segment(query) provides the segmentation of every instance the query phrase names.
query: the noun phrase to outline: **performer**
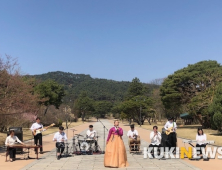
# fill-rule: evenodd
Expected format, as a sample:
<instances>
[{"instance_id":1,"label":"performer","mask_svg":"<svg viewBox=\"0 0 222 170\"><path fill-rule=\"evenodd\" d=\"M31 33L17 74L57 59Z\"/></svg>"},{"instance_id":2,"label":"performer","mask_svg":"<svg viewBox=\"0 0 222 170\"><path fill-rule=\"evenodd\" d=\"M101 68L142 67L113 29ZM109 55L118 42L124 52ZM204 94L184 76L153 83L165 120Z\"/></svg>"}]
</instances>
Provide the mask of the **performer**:
<instances>
[{"instance_id":1,"label":"performer","mask_svg":"<svg viewBox=\"0 0 222 170\"><path fill-rule=\"evenodd\" d=\"M200 148L200 153L201 155L202 153L202 149L201 148L205 148L206 146L207 145L203 142L207 140L206 134L204 134L202 128L198 128L197 131L196 139L197 143L196 142L196 147Z\"/></svg>"},{"instance_id":2,"label":"performer","mask_svg":"<svg viewBox=\"0 0 222 170\"><path fill-rule=\"evenodd\" d=\"M106 149L104 159L104 166L107 167L124 167L128 166L126 151L122 138L123 134L123 129L119 127L119 122L120 121L116 120L114 122L114 127L112 127L109 131L109 132L106 144Z\"/></svg>"},{"instance_id":3,"label":"performer","mask_svg":"<svg viewBox=\"0 0 222 170\"><path fill-rule=\"evenodd\" d=\"M128 144L130 147L130 144L140 144L140 138L138 134L138 131L134 129L134 124L133 124L129 127L131 127L131 131L130 129L127 134L128 138ZM137 147L136 149L138 149Z\"/></svg>"},{"instance_id":4,"label":"performer","mask_svg":"<svg viewBox=\"0 0 222 170\"><path fill-rule=\"evenodd\" d=\"M38 141L39 143L40 147L41 145L40 150L40 154L43 154L43 150L42 137L42 133L37 133L39 134L34 135L34 144L37 145L38 145ZM44 132L47 128L44 129L42 124L40 123L40 119L38 116L36 119L36 123L33 123L30 129L30 131L31 129L33 133L35 131L33 130L43 129ZM37 152L37 149L35 149L35 152Z\"/></svg>"},{"instance_id":5,"label":"performer","mask_svg":"<svg viewBox=\"0 0 222 170\"><path fill-rule=\"evenodd\" d=\"M14 130L11 130L9 131L10 135L6 138L5 145L8 146L13 145L17 142L22 144L23 145L25 144L19 140L17 136L14 135ZM10 157L10 161L12 162L15 161L16 149L17 148L8 148Z\"/></svg>"},{"instance_id":6,"label":"performer","mask_svg":"<svg viewBox=\"0 0 222 170\"><path fill-rule=\"evenodd\" d=\"M97 133L94 129L93 131L93 125L89 125L89 130L87 130L86 135L86 137L94 140L95 146L95 151L98 151L98 145L96 139Z\"/></svg>"},{"instance_id":7,"label":"performer","mask_svg":"<svg viewBox=\"0 0 222 170\"><path fill-rule=\"evenodd\" d=\"M67 137L65 133L64 131L63 133L64 127L60 126L59 129L59 131L55 133L53 140L54 141L56 141L57 155L57 157L58 161L61 157L61 153L62 154L65 148L65 144L64 141L67 141Z\"/></svg>"},{"instance_id":8,"label":"performer","mask_svg":"<svg viewBox=\"0 0 222 170\"><path fill-rule=\"evenodd\" d=\"M153 151L154 147L161 147L161 140L162 136L161 138L161 133L157 131L158 129L158 127L157 126L153 126L153 130L150 134L151 145L150 143L149 148L150 149L152 149Z\"/></svg>"},{"instance_id":9,"label":"performer","mask_svg":"<svg viewBox=\"0 0 222 170\"><path fill-rule=\"evenodd\" d=\"M167 123L165 124L164 128L168 131L170 131L169 128L172 128L172 132L168 135L169 144L170 144L169 148L174 147L176 147L176 141L177 143L176 135L176 131L177 127L176 122L173 121L173 117L169 118Z\"/></svg>"}]
</instances>

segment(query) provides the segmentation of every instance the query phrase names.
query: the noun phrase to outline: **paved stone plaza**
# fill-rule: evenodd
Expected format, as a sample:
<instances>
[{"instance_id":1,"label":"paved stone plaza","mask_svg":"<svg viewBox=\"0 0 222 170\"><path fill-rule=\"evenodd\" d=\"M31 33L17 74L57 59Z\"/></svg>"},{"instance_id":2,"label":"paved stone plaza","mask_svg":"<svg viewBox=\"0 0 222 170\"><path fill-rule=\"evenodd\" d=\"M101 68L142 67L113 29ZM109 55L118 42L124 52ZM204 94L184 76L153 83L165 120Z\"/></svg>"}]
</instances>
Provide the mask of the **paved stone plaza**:
<instances>
[{"instance_id":1,"label":"paved stone plaza","mask_svg":"<svg viewBox=\"0 0 222 170\"><path fill-rule=\"evenodd\" d=\"M56 158L55 148L54 150L48 153L44 154L44 156L38 160L34 161L20 170L41 170L45 169L50 170L71 170L75 169L88 170L104 170L109 168L104 167L104 154L96 155L70 155L70 157L65 157L58 160ZM174 170L178 169L185 170L199 170L199 169L189 164L182 160L178 159L166 159L168 160L149 159L150 158L144 159L142 154L130 154L128 146L128 140L126 136L127 131L124 131L123 139L126 147L127 153L127 158L129 163L129 167L123 168L118 169L137 170L144 169L165 170L169 169L170 170ZM94 128L98 133L100 137L98 143L103 151L103 128L102 123L98 122L94 124ZM104 124L109 130L113 125L106 120L102 120ZM141 148L148 146L148 143L142 140L141 143ZM87 128L85 131L81 132L85 137L85 135ZM72 145L72 141L68 141L70 142L70 148ZM108 133L106 130L106 139ZM149 137L149 134L146 135Z\"/></svg>"}]
</instances>

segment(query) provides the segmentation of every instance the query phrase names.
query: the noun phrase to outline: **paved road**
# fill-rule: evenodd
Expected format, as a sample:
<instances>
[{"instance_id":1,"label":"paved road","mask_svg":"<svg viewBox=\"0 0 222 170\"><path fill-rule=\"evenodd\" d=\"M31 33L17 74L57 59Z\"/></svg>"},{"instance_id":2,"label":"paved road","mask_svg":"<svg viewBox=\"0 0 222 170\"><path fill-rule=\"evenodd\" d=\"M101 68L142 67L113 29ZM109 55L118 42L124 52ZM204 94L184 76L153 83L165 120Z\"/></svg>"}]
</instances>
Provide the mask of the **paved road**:
<instances>
[{"instance_id":1,"label":"paved road","mask_svg":"<svg viewBox=\"0 0 222 170\"><path fill-rule=\"evenodd\" d=\"M104 154L96 155L77 155L64 158L57 160L56 157L55 148L54 150L46 154L40 159L35 161L20 170L37 170L41 169L41 170L45 169L50 170L71 170L75 169L86 170L106 170L110 168L105 168L103 163L104 159ZM173 170L199 170L199 169L189 164L182 160L178 159L169 159L165 160L151 159L144 159L142 153L141 155L137 154L129 154L128 141L126 135L126 131L124 131L123 139L126 147L127 153L127 158L129 163L129 167L125 168L121 168L119 169L136 170L168 170L166 169ZM103 134L103 127L100 122L94 123L94 128L98 133L101 137ZM109 130L113 125L106 120L102 120L104 124ZM148 143L142 140L141 143L141 148L149 146ZM103 138L99 138L99 144L103 151ZM80 133L85 136L86 130ZM71 146L72 141L69 141ZM106 136L107 138L107 131Z\"/></svg>"}]
</instances>

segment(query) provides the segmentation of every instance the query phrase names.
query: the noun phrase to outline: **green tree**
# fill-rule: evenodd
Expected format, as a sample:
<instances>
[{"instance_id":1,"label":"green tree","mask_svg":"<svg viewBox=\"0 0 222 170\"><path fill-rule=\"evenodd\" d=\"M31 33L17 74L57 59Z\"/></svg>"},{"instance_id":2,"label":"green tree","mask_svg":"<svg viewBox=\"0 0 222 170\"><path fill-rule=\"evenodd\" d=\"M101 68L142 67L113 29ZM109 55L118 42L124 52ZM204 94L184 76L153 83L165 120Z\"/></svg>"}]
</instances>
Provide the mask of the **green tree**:
<instances>
[{"instance_id":1,"label":"green tree","mask_svg":"<svg viewBox=\"0 0 222 170\"><path fill-rule=\"evenodd\" d=\"M89 97L88 96L86 92L84 90L80 95L78 99L77 98L76 107L81 113L82 121L86 120L85 119L86 114L88 113L88 114L92 112L93 110L94 112L94 100Z\"/></svg>"},{"instance_id":2,"label":"green tree","mask_svg":"<svg viewBox=\"0 0 222 170\"><path fill-rule=\"evenodd\" d=\"M42 105L46 106L45 113L43 114L46 114L49 107L51 105L55 106L58 110L59 108L59 107L63 102L62 100L65 95L64 87L61 85L52 80L49 80L42 82L35 86L35 93L39 95L41 100L42 99L44 99L40 101L39 104Z\"/></svg>"},{"instance_id":3,"label":"green tree","mask_svg":"<svg viewBox=\"0 0 222 170\"><path fill-rule=\"evenodd\" d=\"M188 112L198 118L198 114L204 115L207 114L207 107L211 104L214 92L217 86L222 80L222 68L220 64L215 61L202 61L192 65L188 65L188 67L179 70L168 76L164 81L160 89L160 93L163 104L166 109L171 109L175 107L180 107L176 110L181 110L181 112ZM202 123L204 122L199 121Z\"/></svg>"},{"instance_id":4,"label":"green tree","mask_svg":"<svg viewBox=\"0 0 222 170\"><path fill-rule=\"evenodd\" d=\"M131 98L135 96L138 96L143 94L144 87L143 85L137 77L133 79L129 86L128 91L127 97L130 99Z\"/></svg>"},{"instance_id":5,"label":"green tree","mask_svg":"<svg viewBox=\"0 0 222 170\"><path fill-rule=\"evenodd\" d=\"M112 107L112 103L107 101L97 101L96 103L95 101L94 107L95 109L94 114L96 118L97 116L97 120L99 118L104 118L107 113L109 113Z\"/></svg>"},{"instance_id":6,"label":"green tree","mask_svg":"<svg viewBox=\"0 0 222 170\"><path fill-rule=\"evenodd\" d=\"M140 124L140 114L141 116L141 124L143 124L146 118L147 119L149 116L149 112L152 108L152 105L153 103L151 99L145 96L137 96L135 97L134 97L129 100L127 100L122 103L121 103L120 107L123 113L124 112L126 114L128 119L132 119L139 124Z\"/></svg>"},{"instance_id":7,"label":"green tree","mask_svg":"<svg viewBox=\"0 0 222 170\"><path fill-rule=\"evenodd\" d=\"M212 128L215 128L219 130L220 131L221 131L222 119L221 120L222 116L222 83L220 83L220 84L217 88L216 92L215 92L212 104L209 106L208 110L210 114L211 120L212 121L214 122L211 122L213 126Z\"/></svg>"},{"instance_id":8,"label":"green tree","mask_svg":"<svg viewBox=\"0 0 222 170\"><path fill-rule=\"evenodd\" d=\"M118 106L119 110L120 111L126 114L128 119L130 120L133 119L139 124L143 124L145 119L148 117L148 113L151 108L152 104L153 104L152 100L149 96L150 91L149 87L145 84L141 83L139 79L138 78L134 78L130 84L128 90L127 96L125 100ZM140 121L141 119L141 123Z\"/></svg>"}]
</instances>

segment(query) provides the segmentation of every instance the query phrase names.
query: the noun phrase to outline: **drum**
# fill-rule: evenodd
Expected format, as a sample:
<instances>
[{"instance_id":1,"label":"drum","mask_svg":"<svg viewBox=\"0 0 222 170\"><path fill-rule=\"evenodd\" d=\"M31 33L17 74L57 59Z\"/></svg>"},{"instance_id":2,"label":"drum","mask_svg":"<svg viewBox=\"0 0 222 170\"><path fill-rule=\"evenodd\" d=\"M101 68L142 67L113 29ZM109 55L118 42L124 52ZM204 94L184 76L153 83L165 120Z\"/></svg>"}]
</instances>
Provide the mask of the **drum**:
<instances>
[{"instance_id":1,"label":"drum","mask_svg":"<svg viewBox=\"0 0 222 170\"><path fill-rule=\"evenodd\" d=\"M92 144L93 144L95 140L93 139L88 138L87 140L86 138L86 142Z\"/></svg>"},{"instance_id":2,"label":"drum","mask_svg":"<svg viewBox=\"0 0 222 170\"><path fill-rule=\"evenodd\" d=\"M136 139L132 139L130 138L129 137L128 142L129 146L131 144L140 144L140 137L138 135Z\"/></svg>"},{"instance_id":3,"label":"drum","mask_svg":"<svg viewBox=\"0 0 222 170\"><path fill-rule=\"evenodd\" d=\"M80 145L81 152L82 151L88 151L89 147L89 144L88 143L84 141L85 142L81 142Z\"/></svg>"}]
</instances>

